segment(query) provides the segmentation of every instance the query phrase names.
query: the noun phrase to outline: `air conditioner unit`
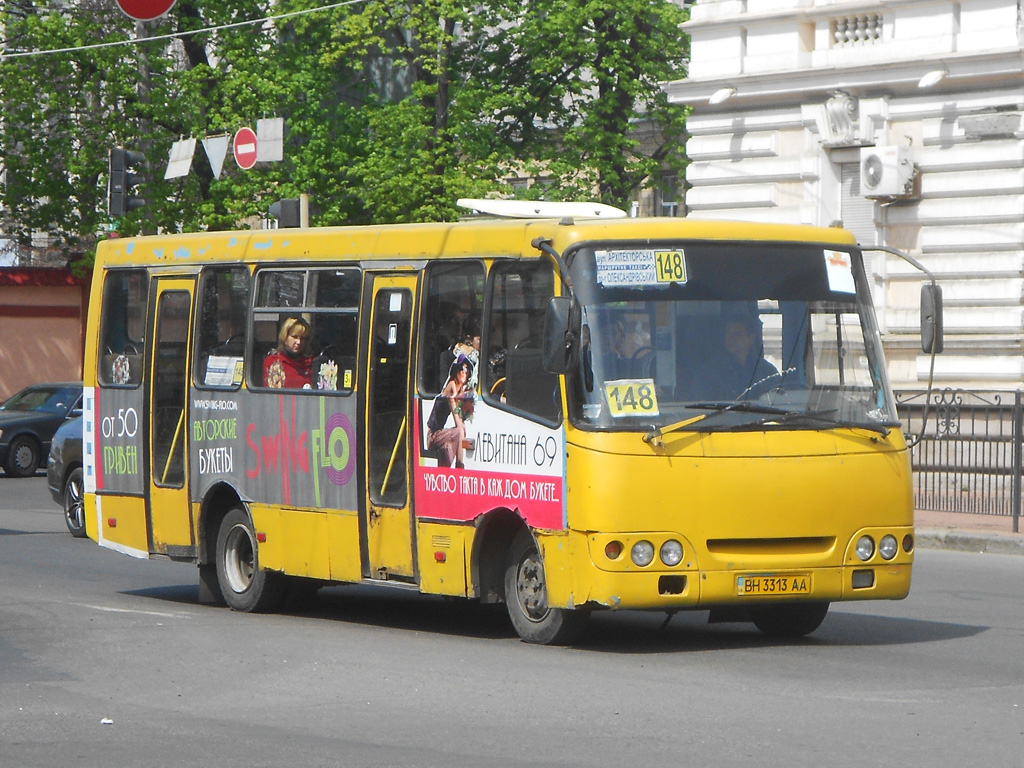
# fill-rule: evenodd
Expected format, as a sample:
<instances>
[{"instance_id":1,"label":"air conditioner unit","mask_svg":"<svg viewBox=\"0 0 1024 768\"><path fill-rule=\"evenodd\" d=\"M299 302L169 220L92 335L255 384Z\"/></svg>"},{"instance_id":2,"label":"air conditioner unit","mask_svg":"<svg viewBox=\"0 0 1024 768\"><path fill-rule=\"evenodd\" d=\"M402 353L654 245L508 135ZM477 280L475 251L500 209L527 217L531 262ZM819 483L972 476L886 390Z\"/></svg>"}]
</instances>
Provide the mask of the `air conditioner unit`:
<instances>
[{"instance_id":1,"label":"air conditioner unit","mask_svg":"<svg viewBox=\"0 0 1024 768\"><path fill-rule=\"evenodd\" d=\"M887 146L861 147L860 156L860 194L865 197L873 198L882 197L904 197L913 194L915 171L909 147Z\"/></svg>"}]
</instances>

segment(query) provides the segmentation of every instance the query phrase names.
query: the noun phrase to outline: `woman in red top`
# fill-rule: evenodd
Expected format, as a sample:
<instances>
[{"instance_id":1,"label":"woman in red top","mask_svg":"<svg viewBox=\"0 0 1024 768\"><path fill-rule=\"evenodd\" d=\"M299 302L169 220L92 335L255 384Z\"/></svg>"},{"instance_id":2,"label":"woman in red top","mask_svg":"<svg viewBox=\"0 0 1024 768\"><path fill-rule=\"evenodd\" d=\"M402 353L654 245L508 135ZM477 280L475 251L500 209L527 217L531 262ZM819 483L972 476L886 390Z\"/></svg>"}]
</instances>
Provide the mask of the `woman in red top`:
<instances>
[{"instance_id":1,"label":"woman in red top","mask_svg":"<svg viewBox=\"0 0 1024 768\"><path fill-rule=\"evenodd\" d=\"M289 317L283 322L279 334L279 344L276 350L264 360L264 385L273 388L298 389L308 389L312 387L312 375L311 371L312 357L304 354L310 333L310 325L302 317Z\"/></svg>"}]
</instances>

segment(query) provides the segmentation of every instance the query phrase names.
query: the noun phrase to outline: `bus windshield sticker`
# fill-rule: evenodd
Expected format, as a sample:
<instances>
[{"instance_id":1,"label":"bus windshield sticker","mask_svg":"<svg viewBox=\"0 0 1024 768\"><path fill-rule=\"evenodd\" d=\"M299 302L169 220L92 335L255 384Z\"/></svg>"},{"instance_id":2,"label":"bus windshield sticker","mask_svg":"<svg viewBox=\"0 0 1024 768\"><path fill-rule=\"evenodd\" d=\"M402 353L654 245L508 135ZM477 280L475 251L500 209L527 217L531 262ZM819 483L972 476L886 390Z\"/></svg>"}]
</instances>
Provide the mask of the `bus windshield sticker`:
<instances>
[{"instance_id":1,"label":"bus windshield sticker","mask_svg":"<svg viewBox=\"0 0 1024 768\"><path fill-rule=\"evenodd\" d=\"M853 274L851 257L849 253L825 249L824 255L827 277L830 291L837 292L855 294L856 290Z\"/></svg>"},{"instance_id":2,"label":"bus windshield sticker","mask_svg":"<svg viewBox=\"0 0 1024 768\"><path fill-rule=\"evenodd\" d=\"M687 278L684 254L681 249L667 250L632 250L596 251L595 258L598 283L605 287L640 286L674 283L685 283Z\"/></svg>"},{"instance_id":3,"label":"bus windshield sticker","mask_svg":"<svg viewBox=\"0 0 1024 768\"><path fill-rule=\"evenodd\" d=\"M618 380L605 382L605 391L609 407L609 414L615 418L634 416L659 416L659 411L654 379L637 379L635 380Z\"/></svg>"}]
</instances>

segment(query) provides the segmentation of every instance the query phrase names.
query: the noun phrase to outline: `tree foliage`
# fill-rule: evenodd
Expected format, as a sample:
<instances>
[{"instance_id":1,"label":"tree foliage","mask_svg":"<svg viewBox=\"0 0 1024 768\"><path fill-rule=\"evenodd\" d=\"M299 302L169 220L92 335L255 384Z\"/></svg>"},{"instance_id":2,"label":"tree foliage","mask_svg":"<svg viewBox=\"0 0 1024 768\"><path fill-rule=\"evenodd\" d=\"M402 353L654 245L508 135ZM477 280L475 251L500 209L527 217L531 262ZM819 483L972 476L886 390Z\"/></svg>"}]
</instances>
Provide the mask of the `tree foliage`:
<instances>
[{"instance_id":1,"label":"tree foliage","mask_svg":"<svg viewBox=\"0 0 1024 768\"><path fill-rule=\"evenodd\" d=\"M90 253L97 238L114 228L123 233L230 228L265 213L271 201L309 192L317 224L442 220L457 217L456 198L499 192L552 199L593 199L624 206L662 172L682 164L683 111L667 102L659 82L680 77L687 52L679 27L684 12L667 0L543 0L364 0L322 8L313 0L178 0L168 15L152 22L134 23L107 0L0 0L0 32L5 56L0 62L0 146L4 184L0 186L0 232L27 245L42 235L64 253ZM163 180L170 145L179 138L228 134L272 115L285 118L285 160L242 172L228 158L218 179L200 146L186 178ZM115 222L106 217L107 151L117 145L145 152L149 165L141 191L147 205Z\"/></svg>"}]
</instances>

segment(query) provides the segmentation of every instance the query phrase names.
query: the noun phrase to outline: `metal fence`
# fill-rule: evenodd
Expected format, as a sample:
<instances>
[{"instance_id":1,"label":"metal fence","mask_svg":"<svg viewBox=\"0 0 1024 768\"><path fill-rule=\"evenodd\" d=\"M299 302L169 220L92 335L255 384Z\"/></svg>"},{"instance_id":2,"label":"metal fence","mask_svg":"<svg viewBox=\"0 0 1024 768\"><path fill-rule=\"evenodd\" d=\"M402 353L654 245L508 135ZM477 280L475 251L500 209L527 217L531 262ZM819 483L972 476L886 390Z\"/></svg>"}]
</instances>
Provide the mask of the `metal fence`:
<instances>
[{"instance_id":1,"label":"metal fence","mask_svg":"<svg viewBox=\"0 0 1024 768\"><path fill-rule=\"evenodd\" d=\"M897 392L897 404L904 431L913 441L920 437L911 452L914 475L914 499L917 509L1008 516L1013 517L1013 530L1018 531L1021 511L1022 465L1022 438L1024 419L1024 392L976 392L948 388L930 392Z\"/></svg>"}]
</instances>

